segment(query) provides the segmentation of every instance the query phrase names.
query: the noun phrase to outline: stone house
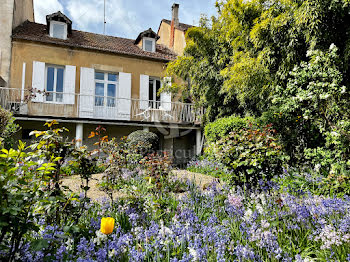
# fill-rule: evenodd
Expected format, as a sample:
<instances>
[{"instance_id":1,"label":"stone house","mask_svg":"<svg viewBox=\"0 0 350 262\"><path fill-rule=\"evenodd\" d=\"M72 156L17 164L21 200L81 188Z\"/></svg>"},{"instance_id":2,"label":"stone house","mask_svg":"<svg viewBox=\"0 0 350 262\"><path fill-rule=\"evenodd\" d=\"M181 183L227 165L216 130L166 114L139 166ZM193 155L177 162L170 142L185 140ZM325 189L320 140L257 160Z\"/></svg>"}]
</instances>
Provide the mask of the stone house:
<instances>
[{"instance_id":1,"label":"stone house","mask_svg":"<svg viewBox=\"0 0 350 262\"><path fill-rule=\"evenodd\" d=\"M181 102L181 94L159 93L159 89L164 85L171 84L171 78L164 78L164 70L168 62L176 58L177 54L182 54L185 44L184 37L185 31L191 26L178 23L178 4L172 6L172 21L163 19L156 34L151 28L140 33L136 39L129 39L74 30L72 26L74 22L60 12L47 15L45 24L34 23L31 16L23 16L18 26L13 26L11 42L10 68L6 83L0 90L0 105L13 111L19 124L22 128L18 138L24 140L29 139L29 134L33 129L41 130L45 121L55 119L70 130L68 137L77 140L79 144L93 145L93 141L87 137L98 125L105 126L109 137L123 137L136 130L143 129L155 132L160 138L160 149L169 152L177 164L183 164L200 151L202 109L190 104ZM33 5L28 4L29 9L33 10ZM14 10L12 19L17 18Z\"/></svg>"}]
</instances>

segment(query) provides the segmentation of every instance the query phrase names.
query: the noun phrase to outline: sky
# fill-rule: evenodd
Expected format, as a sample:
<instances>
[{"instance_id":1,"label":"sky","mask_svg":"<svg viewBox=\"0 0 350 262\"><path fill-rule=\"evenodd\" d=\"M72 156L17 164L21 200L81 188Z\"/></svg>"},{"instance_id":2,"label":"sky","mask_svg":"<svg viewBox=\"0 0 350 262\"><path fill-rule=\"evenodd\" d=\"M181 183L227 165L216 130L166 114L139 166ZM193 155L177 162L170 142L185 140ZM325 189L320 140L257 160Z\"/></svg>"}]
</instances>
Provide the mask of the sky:
<instances>
[{"instance_id":1,"label":"sky","mask_svg":"<svg viewBox=\"0 0 350 262\"><path fill-rule=\"evenodd\" d=\"M171 20L171 7L174 2L180 4L179 11L179 19L181 23L197 25L201 14L205 14L211 16L216 14L215 4L216 0L106 0L106 34L116 36L135 39L139 33L151 27L156 33L162 18ZM103 34L103 28L104 0L34 0L34 7L35 21L38 23L46 23L46 15L59 11L63 13L71 19L73 23L73 29Z\"/></svg>"}]
</instances>

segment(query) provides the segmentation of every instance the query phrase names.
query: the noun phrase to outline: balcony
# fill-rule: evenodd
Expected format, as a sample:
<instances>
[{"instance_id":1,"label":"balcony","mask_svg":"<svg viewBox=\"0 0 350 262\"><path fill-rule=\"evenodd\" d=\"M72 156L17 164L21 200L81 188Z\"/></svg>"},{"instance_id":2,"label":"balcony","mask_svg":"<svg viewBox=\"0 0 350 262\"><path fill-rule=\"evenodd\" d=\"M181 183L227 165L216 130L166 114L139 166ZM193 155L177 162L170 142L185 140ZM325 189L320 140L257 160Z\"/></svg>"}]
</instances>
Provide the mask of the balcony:
<instances>
[{"instance_id":1,"label":"balcony","mask_svg":"<svg viewBox=\"0 0 350 262\"><path fill-rule=\"evenodd\" d=\"M201 124L203 113L203 108L197 108L194 104L177 102L166 103L158 101L147 101L136 99L126 99L111 97L88 96L84 95L68 93L57 93L53 92L42 94L34 94L29 90L24 90L12 88L6 88L0 87L0 106L8 110L12 111L15 115L45 117L72 118L111 120L115 120L145 122L153 122L181 124ZM68 105L67 101L70 101Z\"/></svg>"}]
</instances>

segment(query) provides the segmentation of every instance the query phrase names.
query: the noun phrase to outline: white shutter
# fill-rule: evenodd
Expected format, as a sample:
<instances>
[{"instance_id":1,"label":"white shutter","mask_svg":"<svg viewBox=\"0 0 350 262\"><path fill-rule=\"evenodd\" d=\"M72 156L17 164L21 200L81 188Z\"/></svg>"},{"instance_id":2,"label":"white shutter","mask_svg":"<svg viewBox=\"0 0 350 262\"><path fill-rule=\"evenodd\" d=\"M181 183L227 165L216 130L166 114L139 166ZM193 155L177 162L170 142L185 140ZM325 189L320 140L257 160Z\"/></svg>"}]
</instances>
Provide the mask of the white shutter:
<instances>
[{"instance_id":1,"label":"white shutter","mask_svg":"<svg viewBox=\"0 0 350 262\"><path fill-rule=\"evenodd\" d=\"M139 95L140 102L140 109L147 109L149 104L148 99L149 101L149 76L147 75L140 75L140 97Z\"/></svg>"},{"instance_id":2,"label":"white shutter","mask_svg":"<svg viewBox=\"0 0 350 262\"><path fill-rule=\"evenodd\" d=\"M81 67L80 70L80 90L79 111L79 116L82 117L86 117L88 118L93 117L94 101L95 84L94 83L94 69L92 68L87 68Z\"/></svg>"},{"instance_id":3,"label":"white shutter","mask_svg":"<svg viewBox=\"0 0 350 262\"><path fill-rule=\"evenodd\" d=\"M64 93L63 98L64 104L75 104L75 86L76 72L76 68L77 67L68 65L65 67L64 84Z\"/></svg>"},{"instance_id":4,"label":"white shutter","mask_svg":"<svg viewBox=\"0 0 350 262\"><path fill-rule=\"evenodd\" d=\"M162 92L160 95L161 106L163 110L170 111L171 111L172 106L171 103L171 99L172 97L170 92ZM164 79L164 83L167 85L171 85L171 77L165 77Z\"/></svg>"},{"instance_id":5,"label":"white shutter","mask_svg":"<svg viewBox=\"0 0 350 262\"><path fill-rule=\"evenodd\" d=\"M32 98L32 101L35 102L44 102L45 81L45 63L36 61L33 61L33 66L32 83L32 87L35 91L35 97ZM37 92L42 92L40 93Z\"/></svg>"},{"instance_id":6,"label":"white shutter","mask_svg":"<svg viewBox=\"0 0 350 262\"><path fill-rule=\"evenodd\" d=\"M119 75L118 97L117 99L118 103L117 102L118 114L118 118L124 120L130 120L131 104L131 75L130 73L126 73L120 72Z\"/></svg>"}]
</instances>

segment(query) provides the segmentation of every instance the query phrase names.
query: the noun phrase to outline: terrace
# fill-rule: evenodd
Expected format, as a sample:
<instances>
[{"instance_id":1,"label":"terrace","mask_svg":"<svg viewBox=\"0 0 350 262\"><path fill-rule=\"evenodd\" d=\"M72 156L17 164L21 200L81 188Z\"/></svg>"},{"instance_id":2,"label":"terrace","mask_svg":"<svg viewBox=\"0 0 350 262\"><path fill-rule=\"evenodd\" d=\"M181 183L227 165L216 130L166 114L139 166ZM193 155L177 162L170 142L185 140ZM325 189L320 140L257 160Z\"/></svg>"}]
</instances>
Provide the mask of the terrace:
<instances>
[{"instance_id":1,"label":"terrace","mask_svg":"<svg viewBox=\"0 0 350 262\"><path fill-rule=\"evenodd\" d=\"M30 90L26 89L8 88L0 87L0 106L11 111L14 115L19 116L46 117L53 117L77 119L90 119L145 122L152 122L187 125L200 125L204 111L193 104L189 103L152 101L148 100L118 98L114 97L76 94L72 93L58 93L54 92L46 93L34 93ZM37 96L43 96L41 102L37 102ZM63 101L71 101L69 104ZM83 99L84 103L80 103Z\"/></svg>"}]
</instances>

